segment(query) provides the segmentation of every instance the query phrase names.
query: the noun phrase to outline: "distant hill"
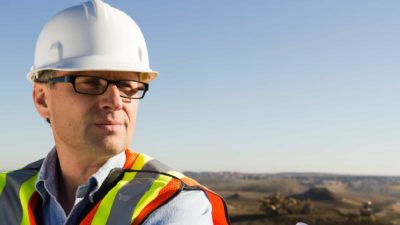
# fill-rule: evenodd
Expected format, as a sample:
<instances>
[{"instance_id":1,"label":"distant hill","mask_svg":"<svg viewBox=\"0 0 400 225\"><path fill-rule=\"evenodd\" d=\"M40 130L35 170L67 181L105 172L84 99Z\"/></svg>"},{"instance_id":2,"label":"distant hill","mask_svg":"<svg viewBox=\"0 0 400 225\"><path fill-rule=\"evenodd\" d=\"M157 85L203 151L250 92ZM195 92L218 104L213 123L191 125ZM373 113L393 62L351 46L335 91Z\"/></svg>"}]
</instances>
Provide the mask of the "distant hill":
<instances>
[{"instance_id":1,"label":"distant hill","mask_svg":"<svg viewBox=\"0 0 400 225\"><path fill-rule=\"evenodd\" d=\"M331 191L345 193L363 198L371 198L375 196L384 195L390 198L395 197L400 198L400 176L372 176L346 175L327 173L279 173L275 174L263 173L220 172L189 172L184 173L187 175L199 181L199 182L216 190L228 190L236 192L241 191L253 191L269 193L279 191L286 195L303 193L313 187L326 187Z\"/></svg>"}]
</instances>

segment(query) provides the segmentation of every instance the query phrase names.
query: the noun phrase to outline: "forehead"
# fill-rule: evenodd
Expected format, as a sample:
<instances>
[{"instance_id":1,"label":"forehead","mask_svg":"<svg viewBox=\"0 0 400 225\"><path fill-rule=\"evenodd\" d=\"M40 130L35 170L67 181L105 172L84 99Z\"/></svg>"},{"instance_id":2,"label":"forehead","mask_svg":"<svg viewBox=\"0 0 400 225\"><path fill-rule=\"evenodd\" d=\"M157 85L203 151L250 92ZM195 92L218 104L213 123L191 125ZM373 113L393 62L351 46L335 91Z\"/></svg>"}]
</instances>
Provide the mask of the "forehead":
<instances>
[{"instance_id":1,"label":"forehead","mask_svg":"<svg viewBox=\"0 0 400 225\"><path fill-rule=\"evenodd\" d=\"M140 73L136 72L116 71L56 71L56 77L59 77L69 75L87 75L100 77L108 79L122 80L120 79L129 80L139 80L140 78Z\"/></svg>"}]
</instances>

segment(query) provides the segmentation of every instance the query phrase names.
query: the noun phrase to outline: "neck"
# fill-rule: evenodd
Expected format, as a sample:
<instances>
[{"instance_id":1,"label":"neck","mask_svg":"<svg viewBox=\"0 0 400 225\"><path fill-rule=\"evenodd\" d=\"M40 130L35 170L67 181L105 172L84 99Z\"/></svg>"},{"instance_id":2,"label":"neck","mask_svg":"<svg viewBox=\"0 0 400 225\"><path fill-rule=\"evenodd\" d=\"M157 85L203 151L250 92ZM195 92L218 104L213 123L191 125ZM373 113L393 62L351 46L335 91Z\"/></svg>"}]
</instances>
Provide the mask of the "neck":
<instances>
[{"instance_id":1,"label":"neck","mask_svg":"<svg viewBox=\"0 0 400 225\"><path fill-rule=\"evenodd\" d=\"M81 185L86 183L91 176L98 171L101 166L109 159L107 158L97 158L86 156L83 154L73 154L73 151L64 151L57 148L57 152L60 164L59 190L59 196L57 196L59 202L68 216L73 206L75 201L77 188Z\"/></svg>"}]
</instances>

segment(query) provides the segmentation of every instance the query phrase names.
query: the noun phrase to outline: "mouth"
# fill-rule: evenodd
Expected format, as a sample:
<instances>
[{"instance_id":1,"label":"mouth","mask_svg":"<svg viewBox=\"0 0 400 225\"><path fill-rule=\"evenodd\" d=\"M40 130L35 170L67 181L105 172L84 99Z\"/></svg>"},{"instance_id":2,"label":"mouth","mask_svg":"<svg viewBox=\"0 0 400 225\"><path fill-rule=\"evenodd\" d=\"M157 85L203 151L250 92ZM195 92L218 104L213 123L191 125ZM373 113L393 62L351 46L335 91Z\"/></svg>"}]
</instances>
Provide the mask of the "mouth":
<instances>
[{"instance_id":1,"label":"mouth","mask_svg":"<svg viewBox=\"0 0 400 225\"><path fill-rule=\"evenodd\" d=\"M123 127L124 125L124 123L120 121L116 120L107 120L103 121L97 121L94 123L95 127L96 127L109 132L114 132Z\"/></svg>"}]
</instances>

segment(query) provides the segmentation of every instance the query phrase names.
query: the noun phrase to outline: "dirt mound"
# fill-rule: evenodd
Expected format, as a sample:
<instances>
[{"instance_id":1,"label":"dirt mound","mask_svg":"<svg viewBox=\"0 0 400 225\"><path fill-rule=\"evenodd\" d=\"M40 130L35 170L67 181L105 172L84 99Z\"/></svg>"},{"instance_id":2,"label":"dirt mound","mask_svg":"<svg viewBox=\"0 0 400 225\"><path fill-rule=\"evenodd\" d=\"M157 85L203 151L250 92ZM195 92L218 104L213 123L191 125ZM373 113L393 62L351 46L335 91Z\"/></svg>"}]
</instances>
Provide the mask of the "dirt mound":
<instances>
[{"instance_id":1,"label":"dirt mound","mask_svg":"<svg viewBox=\"0 0 400 225\"><path fill-rule=\"evenodd\" d=\"M232 200L236 200L241 199L241 195L238 194L240 193L234 193L224 198L227 199Z\"/></svg>"},{"instance_id":2,"label":"dirt mound","mask_svg":"<svg viewBox=\"0 0 400 225\"><path fill-rule=\"evenodd\" d=\"M302 200L322 201L338 201L340 198L333 193L327 188L323 187L313 187L301 194L291 196L291 197Z\"/></svg>"}]
</instances>

